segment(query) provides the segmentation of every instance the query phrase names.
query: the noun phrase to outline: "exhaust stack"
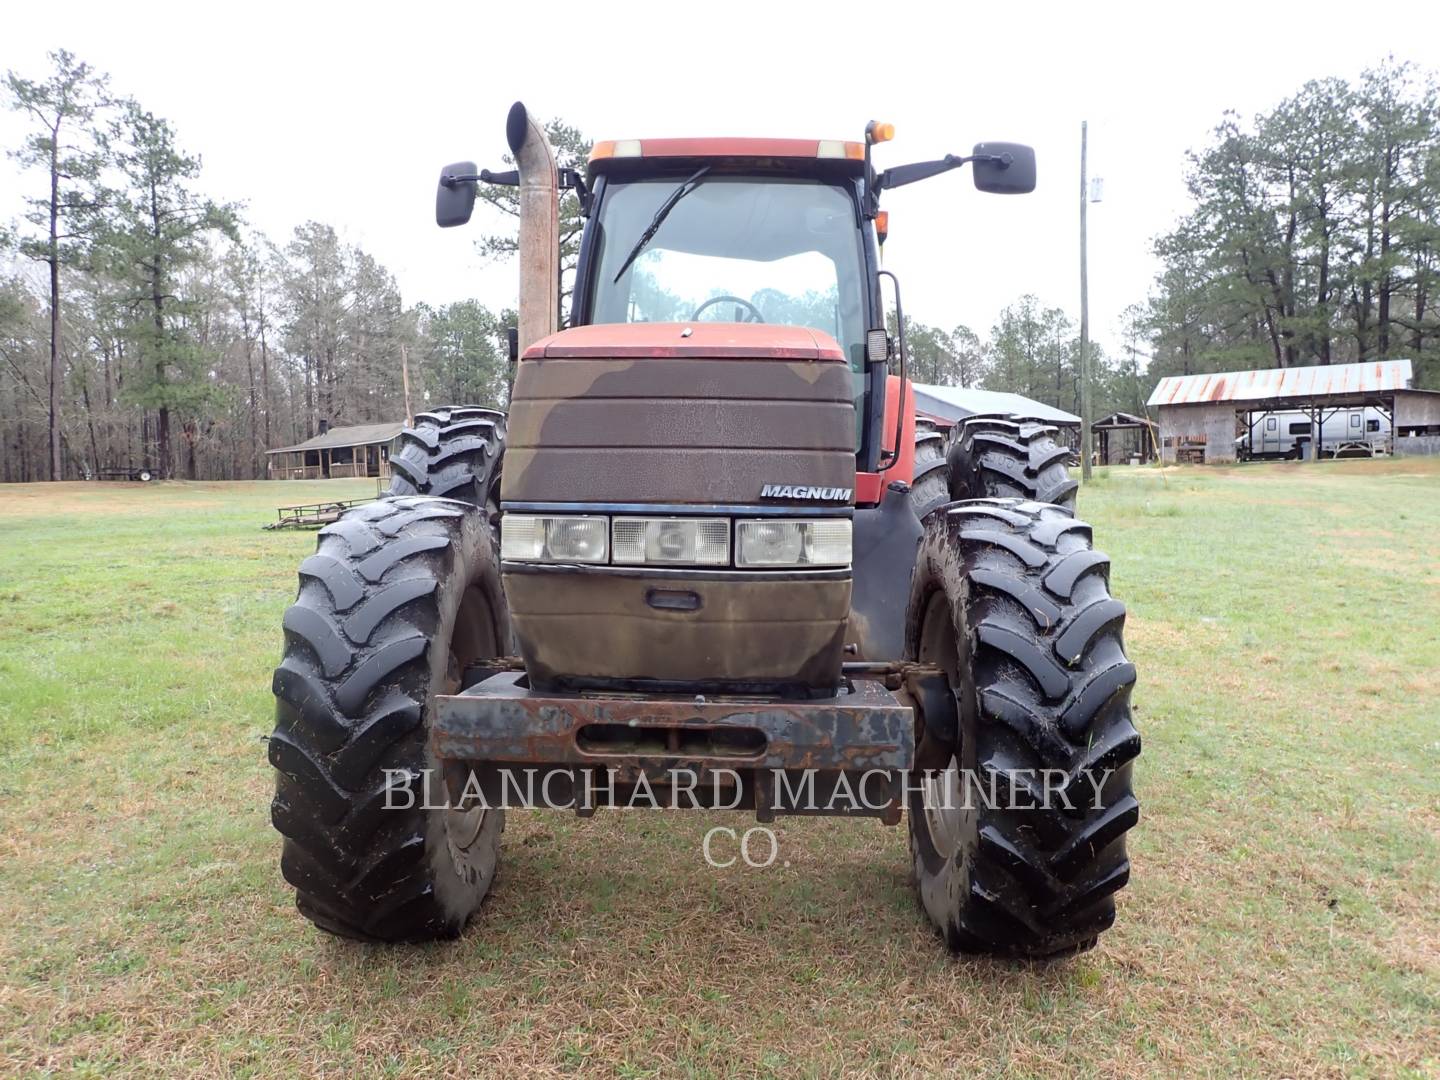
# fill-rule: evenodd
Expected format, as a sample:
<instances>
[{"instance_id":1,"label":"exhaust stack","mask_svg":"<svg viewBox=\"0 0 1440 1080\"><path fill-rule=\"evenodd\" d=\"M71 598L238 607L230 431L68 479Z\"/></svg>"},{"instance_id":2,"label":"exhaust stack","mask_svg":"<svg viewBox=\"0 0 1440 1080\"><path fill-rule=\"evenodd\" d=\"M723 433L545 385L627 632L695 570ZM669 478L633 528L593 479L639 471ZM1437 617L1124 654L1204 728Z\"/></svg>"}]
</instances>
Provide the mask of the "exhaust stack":
<instances>
[{"instance_id":1,"label":"exhaust stack","mask_svg":"<svg viewBox=\"0 0 1440 1080\"><path fill-rule=\"evenodd\" d=\"M558 330L559 304L559 188L556 160L543 129L521 102L516 102L509 112L506 129L507 139L518 169L520 217L518 246L520 267L518 344L521 354L530 345Z\"/></svg>"}]
</instances>

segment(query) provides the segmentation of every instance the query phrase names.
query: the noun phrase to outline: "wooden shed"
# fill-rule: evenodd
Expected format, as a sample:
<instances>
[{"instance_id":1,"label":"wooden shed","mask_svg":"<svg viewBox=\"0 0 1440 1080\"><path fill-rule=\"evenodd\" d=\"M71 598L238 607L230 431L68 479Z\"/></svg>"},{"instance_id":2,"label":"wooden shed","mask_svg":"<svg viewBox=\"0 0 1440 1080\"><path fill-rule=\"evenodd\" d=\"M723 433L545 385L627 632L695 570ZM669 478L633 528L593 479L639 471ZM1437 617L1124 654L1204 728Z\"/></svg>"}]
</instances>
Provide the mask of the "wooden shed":
<instances>
[{"instance_id":1,"label":"wooden shed","mask_svg":"<svg viewBox=\"0 0 1440 1080\"><path fill-rule=\"evenodd\" d=\"M331 428L322 420L320 433L300 444L267 450L268 474L271 479L316 479L370 477L387 478L389 474L388 457L390 443L405 426L402 421Z\"/></svg>"},{"instance_id":2,"label":"wooden shed","mask_svg":"<svg viewBox=\"0 0 1440 1080\"><path fill-rule=\"evenodd\" d=\"M1394 393L1393 449L1396 456L1440 456L1440 391L1408 389Z\"/></svg>"},{"instance_id":3,"label":"wooden shed","mask_svg":"<svg viewBox=\"0 0 1440 1080\"><path fill-rule=\"evenodd\" d=\"M1155 448L1158 444L1155 423L1143 417L1123 412L1116 412L1092 423L1092 431L1098 438L1098 463L1107 465L1130 463L1147 463L1155 459Z\"/></svg>"}]
</instances>

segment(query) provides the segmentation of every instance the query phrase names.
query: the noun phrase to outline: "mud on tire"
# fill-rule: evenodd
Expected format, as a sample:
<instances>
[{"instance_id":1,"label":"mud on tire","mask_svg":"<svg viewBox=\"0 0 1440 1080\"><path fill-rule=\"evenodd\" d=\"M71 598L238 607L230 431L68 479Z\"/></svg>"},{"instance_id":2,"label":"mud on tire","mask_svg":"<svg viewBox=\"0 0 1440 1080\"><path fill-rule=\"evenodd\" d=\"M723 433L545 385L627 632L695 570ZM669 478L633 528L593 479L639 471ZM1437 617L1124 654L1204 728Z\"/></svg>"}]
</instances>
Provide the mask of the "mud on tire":
<instances>
[{"instance_id":1,"label":"mud on tire","mask_svg":"<svg viewBox=\"0 0 1440 1080\"><path fill-rule=\"evenodd\" d=\"M1058 507L1021 500L996 499L951 504L927 516L909 604L907 654L943 667L956 701L957 732L944 736L945 746L921 745L922 761L952 756L961 784L968 774L977 788L950 792L954 813L924 806L927 799L912 791L908 816L916 882L922 904L952 949L1037 958L1090 948L1115 918L1114 894L1129 878L1124 835L1139 819L1130 773L1141 746L1128 705L1136 671L1123 652L1124 607L1108 594L1108 559L1091 547L1091 528ZM939 781L926 795L937 803L947 787ZM981 794L999 793L992 807Z\"/></svg>"},{"instance_id":2,"label":"mud on tire","mask_svg":"<svg viewBox=\"0 0 1440 1080\"><path fill-rule=\"evenodd\" d=\"M437 692L458 690L462 671L476 660L496 656L509 638L494 547L483 513L455 501L398 497L356 508L319 532L317 553L300 564L298 597L284 615L285 652L273 678L277 722L269 743L269 758L277 773L271 820L283 835L282 874L295 889L298 909L320 928L343 936L380 941L416 940L457 935L480 904L494 876L504 812L427 810L421 804L421 770L437 768L426 745ZM410 774L417 799L412 809L386 809L387 777ZM438 770L432 773L434 801L444 801Z\"/></svg>"},{"instance_id":3,"label":"mud on tire","mask_svg":"<svg viewBox=\"0 0 1440 1080\"><path fill-rule=\"evenodd\" d=\"M962 422L947 452L950 497L957 500L1012 497L1054 504L1074 512L1077 482L1070 478L1067 463L1070 451L1056 442L1057 429L1040 421L1015 417L976 416Z\"/></svg>"}]
</instances>

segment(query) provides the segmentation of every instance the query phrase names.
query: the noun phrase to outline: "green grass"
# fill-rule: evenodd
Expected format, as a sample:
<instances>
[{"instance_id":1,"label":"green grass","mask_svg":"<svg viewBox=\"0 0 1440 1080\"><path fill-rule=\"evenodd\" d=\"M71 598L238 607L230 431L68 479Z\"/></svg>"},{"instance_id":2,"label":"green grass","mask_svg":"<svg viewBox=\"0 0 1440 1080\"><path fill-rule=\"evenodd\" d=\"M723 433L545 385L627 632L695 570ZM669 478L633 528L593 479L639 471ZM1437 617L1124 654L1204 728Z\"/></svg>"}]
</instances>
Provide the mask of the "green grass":
<instances>
[{"instance_id":1,"label":"green grass","mask_svg":"<svg viewBox=\"0 0 1440 1080\"><path fill-rule=\"evenodd\" d=\"M34 486L0 491L0 1074L475 1075L604 1074L628 1077L960 1073L995 1075L1216 1073L1436 1075L1440 1062L1440 463L1397 461L1154 471L1103 469L1079 503L1114 562L1112 588L1130 607L1127 642L1142 676L1135 698L1145 745L1137 779L1144 817L1131 842L1135 878L1120 897L1120 921L1091 954L1043 968L948 957L911 897L903 831L831 820L780 822L781 858L767 870L708 868L699 841L711 825L746 826L736 814L610 813L587 822L553 813L512 813L495 891L462 941L424 948L362 949L321 936L295 914L268 819L269 672L280 650L279 620L313 536L259 531L278 503L368 494L370 483Z\"/></svg>"}]
</instances>

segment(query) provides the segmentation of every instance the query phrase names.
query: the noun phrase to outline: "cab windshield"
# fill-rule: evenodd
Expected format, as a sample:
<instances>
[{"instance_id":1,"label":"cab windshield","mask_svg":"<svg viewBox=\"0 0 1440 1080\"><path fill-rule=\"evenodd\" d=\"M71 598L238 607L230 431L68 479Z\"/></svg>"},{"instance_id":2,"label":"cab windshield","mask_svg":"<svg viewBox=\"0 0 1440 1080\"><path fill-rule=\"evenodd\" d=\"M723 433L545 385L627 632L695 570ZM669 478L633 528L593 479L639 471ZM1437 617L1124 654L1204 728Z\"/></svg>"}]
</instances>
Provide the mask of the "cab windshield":
<instances>
[{"instance_id":1,"label":"cab windshield","mask_svg":"<svg viewBox=\"0 0 1440 1080\"><path fill-rule=\"evenodd\" d=\"M759 322L810 327L834 336L857 373L864 371L864 261L853 198L844 188L816 180L767 178L763 180L711 175L702 176L666 215L653 237L622 273L623 263L666 199L674 194L684 177L607 184L602 198L592 321L599 323L703 321Z\"/></svg>"}]
</instances>

